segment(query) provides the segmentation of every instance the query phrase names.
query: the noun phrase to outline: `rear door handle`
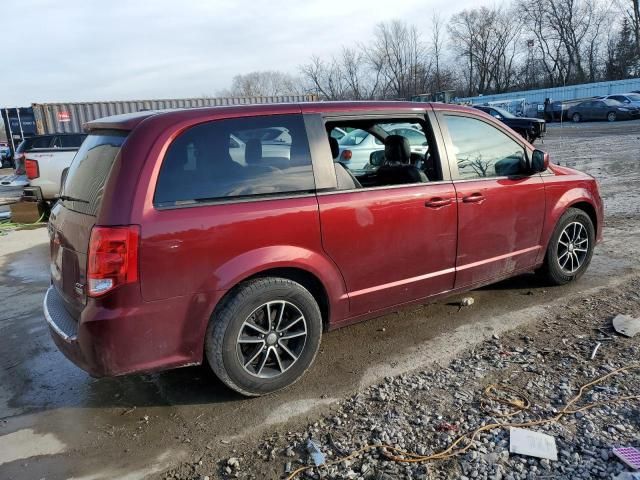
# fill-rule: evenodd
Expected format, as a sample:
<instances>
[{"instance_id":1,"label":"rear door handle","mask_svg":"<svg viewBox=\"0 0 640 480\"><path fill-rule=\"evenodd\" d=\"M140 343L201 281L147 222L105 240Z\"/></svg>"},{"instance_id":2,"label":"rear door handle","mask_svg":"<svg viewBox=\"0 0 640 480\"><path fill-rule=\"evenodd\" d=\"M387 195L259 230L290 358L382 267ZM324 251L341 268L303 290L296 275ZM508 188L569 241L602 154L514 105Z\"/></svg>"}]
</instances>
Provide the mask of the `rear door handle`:
<instances>
[{"instance_id":1,"label":"rear door handle","mask_svg":"<svg viewBox=\"0 0 640 480\"><path fill-rule=\"evenodd\" d=\"M442 207L448 205L452 203L452 199L451 198L447 198L435 197L425 202L425 206L431 208L437 208Z\"/></svg>"},{"instance_id":2,"label":"rear door handle","mask_svg":"<svg viewBox=\"0 0 640 480\"><path fill-rule=\"evenodd\" d=\"M484 202L485 198L481 193L477 192L474 193L468 196L463 197L463 202L468 203L479 203Z\"/></svg>"}]
</instances>

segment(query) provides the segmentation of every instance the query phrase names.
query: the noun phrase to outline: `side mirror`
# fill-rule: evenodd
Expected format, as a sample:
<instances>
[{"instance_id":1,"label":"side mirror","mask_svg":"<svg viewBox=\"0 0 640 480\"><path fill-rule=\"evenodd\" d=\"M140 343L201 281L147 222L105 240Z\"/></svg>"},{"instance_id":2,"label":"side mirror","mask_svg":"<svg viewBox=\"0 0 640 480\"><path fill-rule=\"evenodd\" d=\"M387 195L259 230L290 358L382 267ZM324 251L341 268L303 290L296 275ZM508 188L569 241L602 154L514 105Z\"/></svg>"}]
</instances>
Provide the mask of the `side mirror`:
<instances>
[{"instance_id":1,"label":"side mirror","mask_svg":"<svg viewBox=\"0 0 640 480\"><path fill-rule=\"evenodd\" d=\"M383 165L385 160L385 154L384 150L379 150L371 153L369 162L371 166L375 167L379 167Z\"/></svg>"},{"instance_id":2,"label":"side mirror","mask_svg":"<svg viewBox=\"0 0 640 480\"><path fill-rule=\"evenodd\" d=\"M548 169L549 163L549 154L540 150L536 149L532 154L531 163L531 170L536 173L544 172Z\"/></svg>"}]
</instances>

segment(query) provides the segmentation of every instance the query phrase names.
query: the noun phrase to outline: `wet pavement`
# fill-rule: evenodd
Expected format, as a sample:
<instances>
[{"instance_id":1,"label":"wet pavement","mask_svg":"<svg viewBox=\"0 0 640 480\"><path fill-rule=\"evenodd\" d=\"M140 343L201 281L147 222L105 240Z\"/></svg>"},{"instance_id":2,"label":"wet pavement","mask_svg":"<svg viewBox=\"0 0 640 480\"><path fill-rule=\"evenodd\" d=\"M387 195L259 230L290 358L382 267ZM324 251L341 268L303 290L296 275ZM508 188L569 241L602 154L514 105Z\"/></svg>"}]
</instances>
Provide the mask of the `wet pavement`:
<instances>
[{"instance_id":1,"label":"wet pavement","mask_svg":"<svg viewBox=\"0 0 640 480\"><path fill-rule=\"evenodd\" d=\"M402 311L326 334L315 365L300 382L286 390L267 397L246 400L226 389L206 367L193 367L151 375L136 375L113 379L93 379L67 361L58 351L51 340L42 315L42 298L48 284L47 229L15 231L0 237L0 451L0 479L92 479L152 477L206 449L227 457L235 447L258 437L271 426L304 422L341 398L388 375L416 369L436 361L444 361L485 337L529 322L543 308L597 294L600 288L621 282L640 266L640 195L636 188L640 175L639 151L640 122L555 126L550 126L547 138L539 146L551 153L552 160L590 173L599 179L607 213L605 241L597 250L591 268L577 284L554 289L543 286L531 274L472 292L474 306L458 311L453 299Z\"/></svg>"}]
</instances>

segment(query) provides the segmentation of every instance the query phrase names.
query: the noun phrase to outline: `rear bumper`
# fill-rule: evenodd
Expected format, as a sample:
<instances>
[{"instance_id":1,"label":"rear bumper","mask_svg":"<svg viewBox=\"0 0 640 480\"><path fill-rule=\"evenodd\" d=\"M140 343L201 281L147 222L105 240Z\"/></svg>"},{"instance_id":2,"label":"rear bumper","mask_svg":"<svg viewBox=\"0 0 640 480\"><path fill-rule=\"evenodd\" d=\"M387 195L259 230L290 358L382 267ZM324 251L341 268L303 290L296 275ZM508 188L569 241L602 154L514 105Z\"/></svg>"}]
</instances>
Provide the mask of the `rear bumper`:
<instances>
[{"instance_id":1,"label":"rear bumper","mask_svg":"<svg viewBox=\"0 0 640 480\"><path fill-rule=\"evenodd\" d=\"M206 329L213 306L221 296L218 292L199 294L187 297L178 297L155 302L127 302L127 297L131 298L124 289L115 296L101 300L89 299L78 322L67 312L64 301L52 285L46 293L44 303L44 315L49 326L53 340L61 352L71 361L94 377L115 376L131 373L155 371L201 363L203 358L204 340Z\"/></svg>"},{"instance_id":2,"label":"rear bumper","mask_svg":"<svg viewBox=\"0 0 640 480\"><path fill-rule=\"evenodd\" d=\"M28 186L24 188L22 197L27 200L41 202L44 200L41 188L37 187Z\"/></svg>"}]
</instances>

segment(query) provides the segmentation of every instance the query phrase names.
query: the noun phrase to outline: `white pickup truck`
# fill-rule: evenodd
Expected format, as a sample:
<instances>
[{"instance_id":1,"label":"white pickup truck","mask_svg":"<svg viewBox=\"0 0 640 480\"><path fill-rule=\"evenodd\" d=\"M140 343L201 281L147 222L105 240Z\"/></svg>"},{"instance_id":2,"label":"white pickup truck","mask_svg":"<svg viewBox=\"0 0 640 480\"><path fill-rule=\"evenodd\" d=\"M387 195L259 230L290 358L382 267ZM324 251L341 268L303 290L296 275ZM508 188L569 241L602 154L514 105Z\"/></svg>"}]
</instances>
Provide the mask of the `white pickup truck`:
<instances>
[{"instance_id":1,"label":"white pickup truck","mask_svg":"<svg viewBox=\"0 0 640 480\"><path fill-rule=\"evenodd\" d=\"M52 202L60 192L63 171L70 166L74 157L86 135L82 134L54 134L33 137L27 140L33 140L37 148L26 149L20 163L24 164L24 169L30 185L24 188L24 197L33 197L39 201Z\"/></svg>"}]
</instances>

